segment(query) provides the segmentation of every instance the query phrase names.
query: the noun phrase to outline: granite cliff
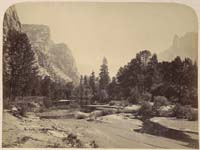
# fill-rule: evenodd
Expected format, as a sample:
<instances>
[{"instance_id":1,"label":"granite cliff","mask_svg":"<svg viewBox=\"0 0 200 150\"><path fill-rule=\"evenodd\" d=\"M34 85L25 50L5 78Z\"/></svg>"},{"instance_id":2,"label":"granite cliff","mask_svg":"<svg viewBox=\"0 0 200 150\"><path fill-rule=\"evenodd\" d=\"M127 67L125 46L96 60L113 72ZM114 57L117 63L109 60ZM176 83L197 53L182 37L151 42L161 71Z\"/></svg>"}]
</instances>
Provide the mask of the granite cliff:
<instances>
[{"instance_id":1,"label":"granite cliff","mask_svg":"<svg viewBox=\"0 0 200 150\"><path fill-rule=\"evenodd\" d=\"M38 75L42 77L49 76L52 80L57 81L65 82L65 83L73 81L76 84L78 84L79 78L79 74L76 65L75 59L74 59L70 49L68 48L66 44L62 43L56 44L51 40L49 27L44 25L26 24L21 24L20 20L14 7L12 5L6 12L4 16L3 28L4 32L3 36L6 37L3 39L6 39L7 34L9 30L15 30L17 31L26 33L28 37L31 44L32 50L34 51L35 55L36 63L39 69Z\"/></svg>"}]
</instances>

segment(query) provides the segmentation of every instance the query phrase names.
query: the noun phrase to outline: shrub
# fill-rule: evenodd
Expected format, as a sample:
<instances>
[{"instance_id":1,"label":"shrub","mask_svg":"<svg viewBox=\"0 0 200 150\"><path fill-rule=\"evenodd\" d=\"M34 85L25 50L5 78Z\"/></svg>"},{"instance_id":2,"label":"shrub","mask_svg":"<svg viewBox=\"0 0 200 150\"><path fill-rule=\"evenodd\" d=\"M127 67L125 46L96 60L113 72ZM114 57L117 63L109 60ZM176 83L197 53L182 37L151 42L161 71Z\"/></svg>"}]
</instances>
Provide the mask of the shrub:
<instances>
[{"instance_id":1,"label":"shrub","mask_svg":"<svg viewBox=\"0 0 200 150\"><path fill-rule=\"evenodd\" d=\"M138 88L134 88L132 89L131 89L130 93L130 97L127 98L129 99L127 99L129 103L135 104L138 103L138 102L140 95Z\"/></svg>"},{"instance_id":2,"label":"shrub","mask_svg":"<svg viewBox=\"0 0 200 150\"><path fill-rule=\"evenodd\" d=\"M152 116L152 105L148 102L144 101L141 106L141 107L138 112L139 113L137 114L142 116L142 119L146 120L147 119L151 118Z\"/></svg>"},{"instance_id":3,"label":"shrub","mask_svg":"<svg viewBox=\"0 0 200 150\"><path fill-rule=\"evenodd\" d=\"M54 106L53 105L52 101L48 99L44 99L44 106L47 108Z\"/></svg>"},{"instance_id":4,"label":"shrub","mask_svg":"<svg viewBox=\"0 0 200 150\"><path fill-rule=\"evenodd\" d=\"M91 141L90 144L91 148L98 148L99 147L98 144L97 145L95 141Z\"/></svg>"},{"instance_id":5,"label":"shrub","mask_svg":"<svg viewBox=\"0 0 200 150\"><path fill-rule=\"evenodd\" d=\"M110 101L109 104L111 106L115 105L115 102L114 101Z\"/></svg>"},{"instance_id":6,"label":"shrub","mask_svg":"<svg viewBox=\"0 0 200 150\"><path fill-rule=\"evenodd\" d=\"M188 116L188 120L190 121L194 121L198 120L198 110L192 109L191 108L191 112Z\"/></svg>"},{"instance_id":7,"label":"shrub","mask_svg":"<svg viewBox=\"0 0 200 150\"><path fill-rule=\"evenodd\" d=\"M183 106L179 104L177 104L174 109L174 113L176 118L180 118L185 119L188 117L186 117L190 110L190 108L189 107Z\"/></svg>"},{"instance_id":8,"label":"shrub","mask_svg":"<svg viewBox=\"0 0 200 150\"><path fill-rule=\"evenodd\" d=\"M27 108L25 105L24 103L24 105L22 104L18 105L20 104L15 104L17 105L13 105L11 111L12 115L19 118L24 117L26 116L26 112Z\"/></svg>"},{"instance_id":9,"label":"shrub","mask_svg":"<svg viewBox=\"0 0 200 150\"><path fill-rule=\"evenodd\" d=\"M184 106L179 104L177 104L174 109L174 114L176 118L184 119L188 119L189 121L193 121L198 120L198 111L194 109L189 105Z\"/></svg>"},{"instance_id":10,"label":"shrub","mask_svg":"<svg viewBox=\"0 0 200 150\"><path fill-rule=\"evenodd\" d=\"M125 107L129 105L130 103L126 100L124 101L122 101L122 105L121 106Z\"/></svg>"},{"instance_id":11,"label":"shrub","mask_svg":"<svg viewBox=\"0 0 200 150\"><path fill-rule=\"evenodd\" d=\"M80 105L76 102L72 102L67 106L70 108L77 109L75 108L80 108Z\"/></svg>"},{"instance_id":12,"label":"shrub","mask_svg":"<svg viewBox=\"0 0 200 150\"><path fill-rule=\"evenodd\" d=\"M71 147L76 148L82 148L83 146L82 142L76 137L78 136L72 133L71 133L66 137L61 140L67 144L67 145L71 145Z\"/></svg>"},{"instance_id":13,"label":"shrub","mask_svg":"<svg viewBox=\"0 0 200 150\"><path fill-rule=\"evenodd\" d=\"M27 116L26 115L26 110L24 106L23 106L18 109L19 111L19 115L23 117Z\"/></svg>"},{"instance_id":14,"label":"shrub","mask_svg":"<svg viewBox=\"0 0 200 150\"><path fill-rule=\"evenodd\" d=\"M144 101L149 102L151 101L152 95L151 93L146 92L144 93L141 95L140 95L139 99L139 103L143 103Z\"/></svg>"},{"instance_id":15,"label":"shrub","mask_svg":"<svg viewBox=\"0 0 200 150\"><path fill-rule=\"evenodd\" d=\"M160 108L161 106L165 106L169 105L168 99L166 97L162 96L158 96L154 97L154 108Z\"/></svg>"},{"instance_id":16,"label":"shrub","mask_svg":"<svg viewBox=\"0 0 200 150\"><path fill-rule=\"evenodd\" d=\"M9 109L10 108L9 99L7 98L3 98L3 109Z\"/></svg>"}]
</instances>

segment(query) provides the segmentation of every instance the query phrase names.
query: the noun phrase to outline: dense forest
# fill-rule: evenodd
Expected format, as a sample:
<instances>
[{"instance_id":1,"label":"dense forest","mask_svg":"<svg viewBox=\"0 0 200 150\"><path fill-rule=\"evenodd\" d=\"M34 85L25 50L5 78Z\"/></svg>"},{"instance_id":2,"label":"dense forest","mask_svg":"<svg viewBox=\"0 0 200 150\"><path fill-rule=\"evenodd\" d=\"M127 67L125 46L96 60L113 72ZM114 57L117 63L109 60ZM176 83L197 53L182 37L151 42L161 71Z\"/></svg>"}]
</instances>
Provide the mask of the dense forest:
<instances>
[{"instance_id":1,"label":"dense forest","mask_svg":"<svg viewBox=\"0 0 200 150\"><path fill-rule=\"evenodd\" d=\"M113 76L111 82L108 72L107 60L104 57L103 63L100 68L100 72L99 77L95 77L94 72L92 72L90 76L81 76L80 84L78 88L78 97L88 99L91 103L98 102L108 102L111 100L126 100L131 103L135 104L139 103L143 101L154 101L154 96L162 96L170 102L175 104L178 103L184 105L192 105L193 107L197 107L197 66L196 62L194 62L189 58L185 58L183 61L178 55L174 60L170 62L158 62L157 55L155 54L152 55L150 51L144 50L136 54L136 57L131 60L128 64L120 68L115 78Z\"/></svg>"},{"instance_id":2,"label":"dense forest","mask_svg":"<svg viewBox=\"0 0 200 150\"><path fill-rule=\"evenodd\" d=\"M78 86L74 86L73 82L68 83L64 83L61 81L56 81L47 76L43 77L38 76L37 69L35 62L34 52L31 50L31 46L26 34L15 31L9 31L7 38L4 38L3 69L3 96L13 102L17 96L43 96L48 97L49 101L63 99L75 99L81 104L109 103L111 100L122 101L126 101L130 103L137 104L146 101L154 102L154 96L161 96L172 104L190 105L197 108L197 64L189 58L182 60L178 55L174 60L159 62L156 54L151 54L150 50L145 50L141 51L129 62L125 66L121 67L115 77L110 78L107 59L103 58L102 66L100 66L100 74L96 77L94 72L89 75L80 75L80 83Z\"/></svg>"},{"instance_id":3,"label":"dense forest","mask_svg":"<svg viewBox=\"0 0 200 150\"><path fill-rule=\"evenodd\" d=\"M4 44L3 45L3 94L4 100L11 102L15 101L17 97L36 96L43 96L49 99L53 99L68 98L71 94L73 87L73 83L64 83L61 81L53 80L48 76L43 77L38 75L38 69L35 58L34 52L31 48L30 42L26 34L15 30L9 30L7 36L4 36L3 39Z\"/></svg>"}]
</instances>

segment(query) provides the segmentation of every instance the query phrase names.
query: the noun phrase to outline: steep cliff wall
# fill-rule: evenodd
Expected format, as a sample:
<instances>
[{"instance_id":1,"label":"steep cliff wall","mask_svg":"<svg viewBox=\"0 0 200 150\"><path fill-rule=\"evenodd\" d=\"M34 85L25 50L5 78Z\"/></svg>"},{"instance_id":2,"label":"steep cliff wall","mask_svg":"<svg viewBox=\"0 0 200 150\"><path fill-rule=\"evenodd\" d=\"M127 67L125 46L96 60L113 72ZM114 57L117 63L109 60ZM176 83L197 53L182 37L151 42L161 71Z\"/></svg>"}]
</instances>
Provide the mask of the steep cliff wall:
<instances>
[{"instance_id":1,"label":"steep cliff wall","mask_svg":"<svg viewBox=\"0 0 200 150\"><path fill-rule=\"evenodd\" d=\"M36 63L39 69L39 75L43 77L46 76L50 76L51 79L63 82L69 82L73 81L76 85L78 83L79 79L79 74L76 65L75 59L74 59L70 49L64 44L63 43L59 44L54 44L50 37L50 30L48 26L42 25L23 25L21 24L16 11L14 7L10 7L6 12L4 18L3 27L4 35L3 35L5 40L9 29L10 30L15 30L21 32L25 32L27 35L31 44L33 52L35 53Z\"/></svg>"}]
</instances>

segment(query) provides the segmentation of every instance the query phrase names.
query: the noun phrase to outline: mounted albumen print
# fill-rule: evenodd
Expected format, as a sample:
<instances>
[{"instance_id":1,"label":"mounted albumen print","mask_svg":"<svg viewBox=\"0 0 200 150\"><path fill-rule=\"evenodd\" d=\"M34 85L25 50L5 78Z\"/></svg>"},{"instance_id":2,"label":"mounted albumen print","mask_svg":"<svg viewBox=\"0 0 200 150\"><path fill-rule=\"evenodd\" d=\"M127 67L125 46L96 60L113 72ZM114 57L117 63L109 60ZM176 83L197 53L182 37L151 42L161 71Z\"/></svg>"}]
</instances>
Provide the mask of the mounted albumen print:
<instances>
[{"instance_id":1,"label":"mounted albumen print","mask_svg":"<svg viewBox=\"0 0 200 150\"><path fill-rule=\"evenodd\" d=\"M173 3L96 2L25 2L10 6L5 13L3 24L3 115L2 144L4 148L137 148L159 148L166 149L179 148L183 149L199 148L198 139L198 107L197 74L198 28L197 17L193 9L185 5Z\"/></svg>"}]
</instances>

